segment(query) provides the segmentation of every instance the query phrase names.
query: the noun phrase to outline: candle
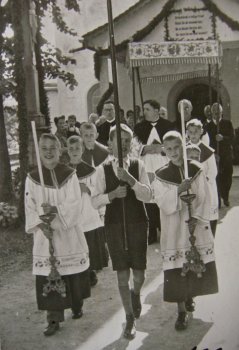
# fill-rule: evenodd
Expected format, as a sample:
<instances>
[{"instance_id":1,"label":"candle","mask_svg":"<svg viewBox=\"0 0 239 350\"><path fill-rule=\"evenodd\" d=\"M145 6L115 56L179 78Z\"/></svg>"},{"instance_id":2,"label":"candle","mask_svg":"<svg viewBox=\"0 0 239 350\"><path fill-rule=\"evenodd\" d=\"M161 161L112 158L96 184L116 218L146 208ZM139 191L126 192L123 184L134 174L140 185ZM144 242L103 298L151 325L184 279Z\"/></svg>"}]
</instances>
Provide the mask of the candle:
<instances>
[{"instance_id":1,"label":"candle","mask_svg":"<svg viewBox=\"0 0 239 350\"><path fill-rule=\"evenodd\" d=\"M36 132L35 121L31 121L31 125L33 134L33 138L35 147L36 156L38 169L40 180L41 187L43 200L43 203L46 203L46 199L44 183L42 168L40 157L39 149L38 144L37 136Z\"/></svg>"},{"instance_id":2,"label":"candle","mask_svg":"<svg viewBox=\"0 0 239 350\"><path fill-rule=\"evenodd\" d=\"M188 165L187 161L186 144L186 136L185 129L184 112L184 103L185 102L181 101L180 106L181 121L182 137L183 156L184 166L184 175L186 180L188 177Z\"/></svg>"}]
</instances>

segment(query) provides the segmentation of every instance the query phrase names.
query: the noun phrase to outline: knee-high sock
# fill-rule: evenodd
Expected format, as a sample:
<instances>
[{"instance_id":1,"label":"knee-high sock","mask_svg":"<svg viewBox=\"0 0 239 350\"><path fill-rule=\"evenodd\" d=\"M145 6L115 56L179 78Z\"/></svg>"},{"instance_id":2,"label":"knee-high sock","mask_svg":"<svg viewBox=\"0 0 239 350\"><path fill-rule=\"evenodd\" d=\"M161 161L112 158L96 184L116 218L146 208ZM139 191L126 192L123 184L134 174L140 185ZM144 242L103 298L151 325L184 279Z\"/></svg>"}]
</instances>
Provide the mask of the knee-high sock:
<instances>
[{"instance_id":1,"label":"knee-high sock","mask_svg":"<svg viewBox=\"0 0 239 350\"><path fill-rule=\"evenodd\" d=\"M129 283L130 270L125 270L121 271L117 271L118 285L119 291L124 309L126 314L133 314L133 310L132 306L130 290Z\"/></svg>"},{"instance_id":2,"label":"knee-high sock","mask_svg":"<svg viewBox=\"0 0 239 350\"><path fill-rule=\"evenodd\" d=\"M143 285L145 278L145 270L135 270L134 268L133 273L133 277L134 289L134 293L136 294L140 294L140 291Z\"/></svg>"}]
</instances>

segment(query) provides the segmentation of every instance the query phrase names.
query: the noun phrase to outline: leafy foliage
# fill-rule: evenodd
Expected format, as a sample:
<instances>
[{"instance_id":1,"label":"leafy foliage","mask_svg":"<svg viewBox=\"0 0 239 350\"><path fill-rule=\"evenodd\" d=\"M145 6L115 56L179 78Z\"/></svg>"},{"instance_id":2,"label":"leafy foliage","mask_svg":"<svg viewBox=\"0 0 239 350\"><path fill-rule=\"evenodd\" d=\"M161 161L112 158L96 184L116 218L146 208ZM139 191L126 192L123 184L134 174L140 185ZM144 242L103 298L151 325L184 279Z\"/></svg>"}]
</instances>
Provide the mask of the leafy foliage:
<instances>
[{"instance_id":1,"label":"leafy foliage","mask_svg":"<svg viewBox=\"0 0 239 350\"><path fill-rule=\"evenodd\" d=\"M7 135L12 140L19 141L19 152L20 168L18 172L19 210L20 215L23 219L24 211L24 207L23 203L25 178L28 170L29 161L28 156L28 146L30 122L26 102L26 89L24 59L24 42L22 17L26 14L28 10L27 6L28 2L24 0L10 0L4 1L4 6L2 5L3 1L0 0L0 95L5 97L10 95L16 98L18 104L17 113L17 120L15 116L5 109L5 125L7 125L7 134L4 128L0 146L3 148L3 138L6 146ZM52 47L42 35L41 31L42 27L42 18L50 13L52 20L56 25L57 29L66 34L75 36L77 33L67 25L63 17L62 11L58 0L31 0L31 4L35 4L36 17L32 16L29 20L32 31L32 42L35 50L36 64L39 79L40 107L41 112L45 117L46 126L50 125L48 102L44 84L44 78L60 78L71 90L77 85L77 81L72 73L67 71L67 66L76 63L72 58L62 54L60 50ZM65 0L65 9L80 12L78 0ZM4 35L6 28L13 28L14 34L11 38ZM9 157L2 160L5 168L10 168L10 162ZM12 132L16 126L17 121L19 125L19 132ZM11 178L11 174L3 180ZM0 117L3 119L3 111ZM5 188L4 184L1 188Z\"/></svg>"},{"instance_id":2,"label":"leafy foliage","mask_svg":"<svg viewBox=\"0 0 239 350\"><path fill-rule=\"evenodd\" d=\"M5 227L7 227L15 223L18 218L17 209L18 208L14 205L10 205L10 204L5 202L1 202L0 205L0 226Z\"/></svg>"},{"instance_id":3,"label":"leafy foliage","mask_svg":"<svg viewBox=\"0 0 239 350\"><path fill-rule=\"evenodd\" d=\"M76 62L73 58L69 56L63 55L60 49L54 47L43 37L41 32L42 24L42 19L46 13L51 13L53 22L56 24L57 29L66 34L74 36L78 34L71 29L70 29L67 24L64 20L60 8L57 4L57 0L52 0L48 1L44 0L35 0L36 8L36 12L38 23L38 45L40 49L42 67L44 71L44 77L50 79L60 78L72 91L78 84L73 73L72 73L61 67L71 64L76 64ZM77 0L66 0L65 5L66 9L75 11L79 12L80 10L79 5Z\"/></svg>"}]
</instances>

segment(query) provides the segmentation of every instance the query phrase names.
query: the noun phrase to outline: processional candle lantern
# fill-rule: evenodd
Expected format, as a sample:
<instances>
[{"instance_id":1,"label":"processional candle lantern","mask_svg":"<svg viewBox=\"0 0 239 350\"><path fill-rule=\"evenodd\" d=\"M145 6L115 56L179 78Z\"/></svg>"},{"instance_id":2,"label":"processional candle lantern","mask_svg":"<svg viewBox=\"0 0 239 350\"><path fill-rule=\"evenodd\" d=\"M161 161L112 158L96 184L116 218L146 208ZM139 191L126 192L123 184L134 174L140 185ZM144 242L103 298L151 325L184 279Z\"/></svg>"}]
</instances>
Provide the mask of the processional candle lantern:
<instances>
[{"instance_id":1,"label":"processional candle lantern","mask_svg":"<svg viewBox=\"0 0 239 350\"><path fill-rule=\"evenodd\" d=\"M196 195L187 190L187 194L185 194L180 196L181 200L185 202L187 206L188 210L189 218L187 222L188 224L190 236L189 239L191 246L189 250L185 252L186 257L186 261L183 265L181 274L184 278L188 272L191 271L197 274L197 277L200 278L202 277L202 273L206 270L205 266L195 245L196 239L194 233L196 226L195 220L192 216L192 203L196 196ZM181 121L182 137L183 156L184 172L184 178L189 180L188 166L186 148L186 137L185 128L184 107L184 103L185 102L181 101L180 106Z\"/></svg>"},{"instance_id":2,"label":"processional candle lantern","mask_svg":"<svg viewBox=\"0 0 239 350\"><path fill-rule=\"evenodd\" d=\"M66 297L66 288L65 283L62 278L56 267L56 258L54 255L54 249L53 242L52 238L48 238L49 242L49 251L50 255L49 259L51 268L49 274L47 278L47 283L43 287L43 296L47 296L51 292L56 292L62 296L62 297ZM42 193L43 203L46 204L46 197L45 190L44 181L41 162L37 138L35 123L33 120L31 123L35 148L37 163ZM49 214L40 215L40 219L45 223L46 223L48 231L53 233L51 226L51 221L54 219L55 215L54 213L47 213Z\"/></svg>"}]
</instances>

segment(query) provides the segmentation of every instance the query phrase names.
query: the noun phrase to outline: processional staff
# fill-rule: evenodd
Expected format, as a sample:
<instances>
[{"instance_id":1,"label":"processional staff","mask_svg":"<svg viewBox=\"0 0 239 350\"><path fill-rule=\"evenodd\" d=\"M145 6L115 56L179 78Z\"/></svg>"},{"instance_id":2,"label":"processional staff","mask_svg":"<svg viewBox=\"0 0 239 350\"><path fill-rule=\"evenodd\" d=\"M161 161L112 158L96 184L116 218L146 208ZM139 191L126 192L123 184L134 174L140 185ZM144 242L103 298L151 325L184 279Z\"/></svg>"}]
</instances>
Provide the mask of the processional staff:
<instances>
[{"instance_id":1,"label":"processional staff","mask_svg":"<svg viewBox=\"0 0 239 350\"><path fill-rule=\"evenodd\" d=\"M60 275L56 267L56 258L54 255L54 250L53 241L52 237L48 237L49 243L49 251L50 255L49 259L51 267L50 273L47 278L47 283L43 287L43 296L47 296L51 292L55 292L59 293L62 297L66 297L66 288L65 284ZM38 169L42 194L43 202L45 204L47 203L42 168L40 157L39 149L38 145L35 121L31 121L31 125L33 134L33 138L34 142ZM55 215L54 213L49 213L42 215L40 215L40 219L47 225L47 230L52 233L53 233L51 226L51 221L54 219Z\"/></svg>"},{"instance_id":2,"label":"processional staff","mask_svg":"<svg viewBox=\"0 0 239 350\"><path fill-rule=\"evenodd\" d=\"M109 25L110 50L111 58L112 74L113 84L114 96L114 100L116 115L115 117L116 121L116 129L117 141L118 155L119 167L123 167L122 145L121 140L120 115L118 88L117 72L116 63L116 56L114 36L114 27L113 22L112 7L111 0L107 0L108 21ZM124 198L121 199L122 203L123 223L124 246L125 250L128 250L127 227L126 218L125 206L125 202Z\"/></svg>"},{"instance_id":3,"label":"processional staff","mask_svg":"<svg viewBox=\"0 0 239 350\"><path fill-rule=\"evenodd\" d=\"M185 202L187 205L189 217L188 224L190 236L189 239L191 246L189 251L186 251L186 258L187 262L183 264L181 276L185 277L188 272L192 271L197 274L197 277L200 278L202 277L202 273L205 272L205 266L195 245L196 239L194 233L196 226L194 223L194 219L192 216L191 205L196 196L195 194L191 193L187 189L187 194L180 196L181 200ZM188 168L186 148L186 137L185 128L184 107L184 103L185 102L181 101L181 107L180 105L181 113L181 117L182 139L183 154L184 170L184 175L185 179L189 179Z\"/></svg>"},{"instance_id":4,"label":"processional staff","mask_svg":"<svg viewBox=\"0 0 239 350\"><path fill-rule=\"evenodd\" d=\"M219 65L217 62L216 67L216 78L217 96L217 116L216 121L217 131L217 135L221 134L220 133L219 122L220 117L219 119L220 111L220 82L219 69ZM217 143L216 150L217 158L218 168L219 166L219 160L220 162L219 153L219 141L217 138Z\"/></svg>"}]
</instances>

